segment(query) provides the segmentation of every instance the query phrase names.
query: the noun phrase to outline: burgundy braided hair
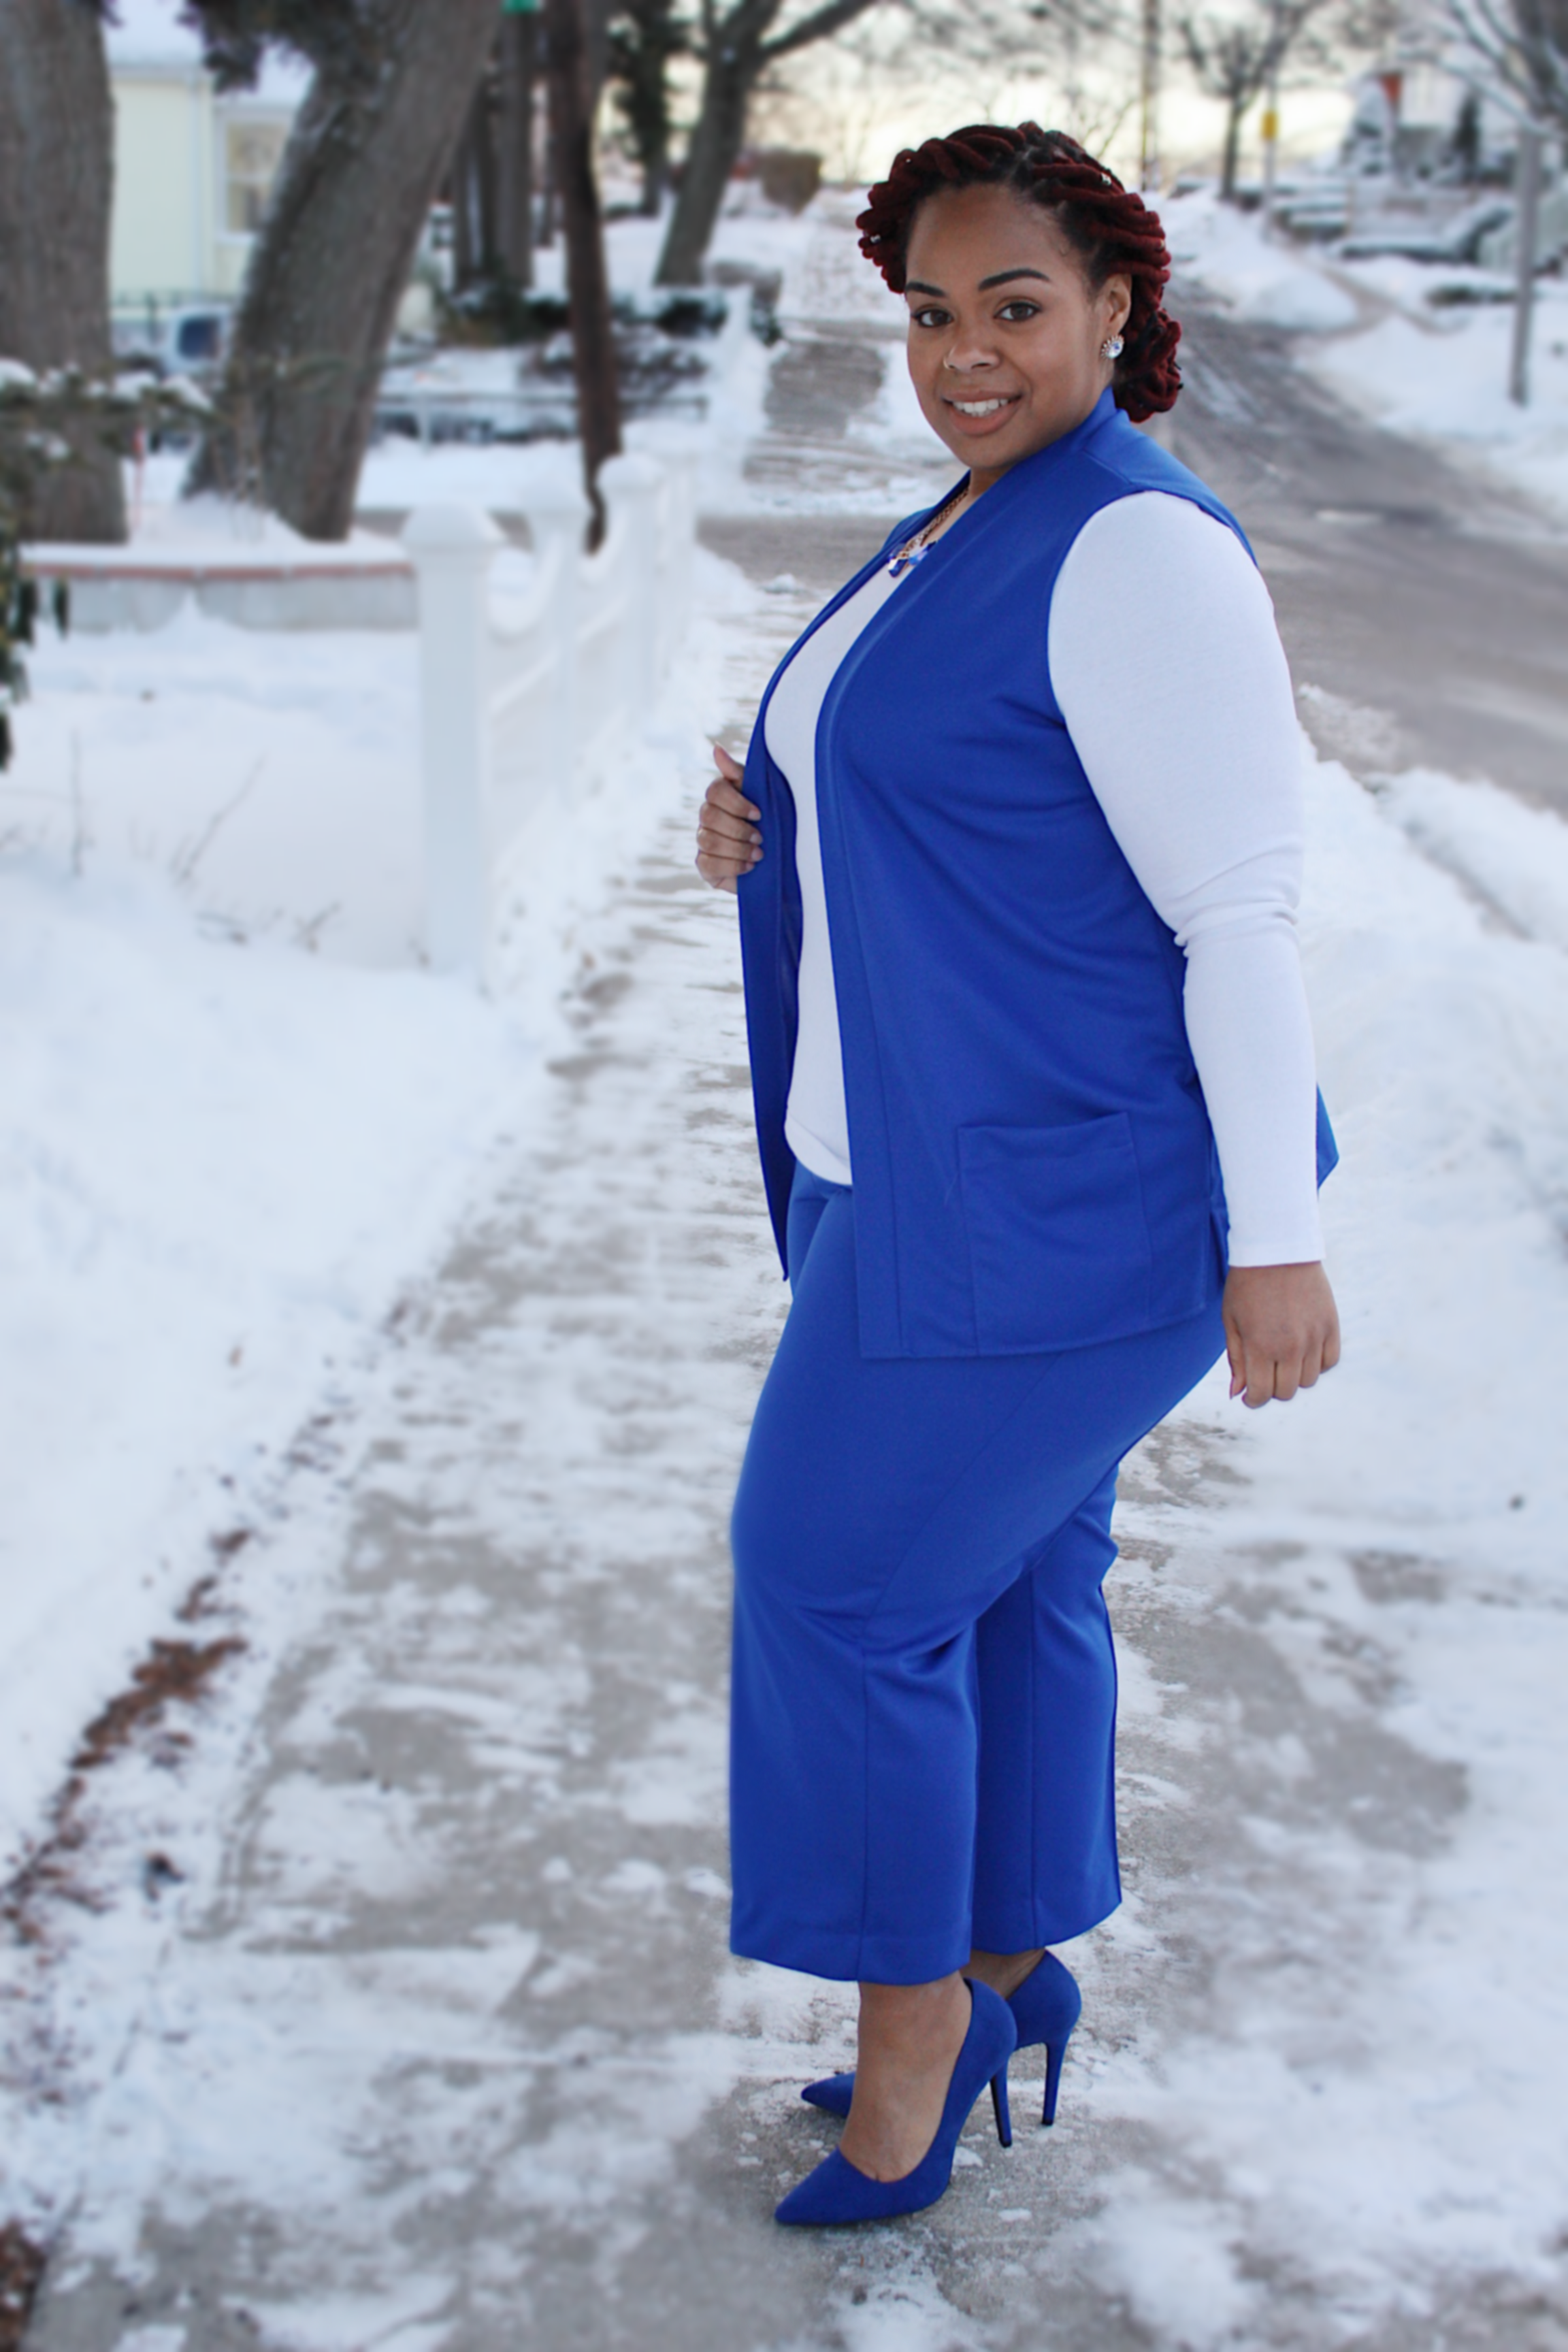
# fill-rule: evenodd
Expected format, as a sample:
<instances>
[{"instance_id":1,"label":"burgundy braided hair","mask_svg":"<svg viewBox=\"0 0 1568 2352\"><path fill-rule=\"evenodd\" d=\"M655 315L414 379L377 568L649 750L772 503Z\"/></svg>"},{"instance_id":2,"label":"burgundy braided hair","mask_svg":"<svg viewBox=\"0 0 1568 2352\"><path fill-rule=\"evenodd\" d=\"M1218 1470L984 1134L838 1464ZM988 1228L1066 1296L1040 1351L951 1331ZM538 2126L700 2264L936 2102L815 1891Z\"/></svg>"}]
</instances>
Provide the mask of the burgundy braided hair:
<instances>
[{"instance_id":1,"label":"burgundy braided hair","mask_svg":"<svg viewBox=\"0 0 1568 2352\"><path fill-rule=\"evenodd\" d=\"M1134 423L1173 407L1182 384L1175 354L1182 330L1164 310L1162 296L1170 276L1170 257L1159 217L1068 135L1026 123L1019 126L973 125L898 153L887 179L870 189L868 208L858 218L861 251L877 265L892 291L903 291L909 231L921 204L942 188L985 184L1007 187L1049 209L1079 259L1092 292L1119 271L1131 279L1131 307L1113 378L1114 398Z\"/></svg>"}]
</instances>

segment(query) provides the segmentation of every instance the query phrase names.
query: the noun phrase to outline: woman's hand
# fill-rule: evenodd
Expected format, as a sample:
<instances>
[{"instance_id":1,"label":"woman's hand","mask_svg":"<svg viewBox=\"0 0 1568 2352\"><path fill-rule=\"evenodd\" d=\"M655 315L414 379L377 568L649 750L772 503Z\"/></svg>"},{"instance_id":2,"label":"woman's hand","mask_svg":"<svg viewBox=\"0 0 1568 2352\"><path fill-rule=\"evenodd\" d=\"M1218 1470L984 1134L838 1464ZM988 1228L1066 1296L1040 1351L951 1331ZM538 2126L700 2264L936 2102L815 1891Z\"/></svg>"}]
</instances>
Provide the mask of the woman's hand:
<instances>
[{"instance_id":1,"label":"woman's hand","mask_svg":"<svg viewBox=\"0 0 1568 2352\"><path fill-rule=\"evenodd\" d=\"M741 791L744 769L721 745L711 747L718 774L707 792L699 823L696 865L700 875L713 887L735 892L740 878L762 858L763 847L757 823L760 812Z\"/></svg>"},{"instance_id":2,"label":"woman's hand","mask_svg":"<svg viewBox=\"0 0 1568 2352\"><path fill-rule=\"evenodd\" d=\"M1222 1307L1231 1376L1230 1397L1243 1395L1249 1409L1273 1400L1287 1401L1337 1364L1342 1355L1338 1315L1331 1286L1321 1263L1303 1263L1268 1266L1231 1268L1223 1297Z\"/></svg>"}]
</instances>

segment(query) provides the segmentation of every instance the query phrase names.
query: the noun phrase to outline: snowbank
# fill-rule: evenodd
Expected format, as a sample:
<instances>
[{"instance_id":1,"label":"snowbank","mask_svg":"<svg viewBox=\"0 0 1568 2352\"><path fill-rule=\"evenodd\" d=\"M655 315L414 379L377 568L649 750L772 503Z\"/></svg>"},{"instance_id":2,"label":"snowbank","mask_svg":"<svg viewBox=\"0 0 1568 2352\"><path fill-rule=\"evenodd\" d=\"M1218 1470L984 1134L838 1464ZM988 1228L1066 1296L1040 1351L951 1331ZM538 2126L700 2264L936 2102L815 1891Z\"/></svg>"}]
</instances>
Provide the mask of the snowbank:
<instances>
[{"instance_id":1,"label":"snowbank","mask_svg":"<svg viewBox=\"0 0 1568 2352\"><path fill-rule=\"evenodd\" d=\"M0 1577L6 1635L0 1668L0 1853L11 1859L54 1785L71 1744L203 1567L208 1544L249 1523L298 1425L389 1305L400 1276L434 1245L490 1134L520 1107L527 1065L503 1021L471 994L414 973L354 971L260 940L243 947L203 938L189 903L165 874L75 877L58 856L34 851L0 869L0 1024L7 1078L0 1118L0 1283L8 1302L0 1392L10 1467L0 1497Z\"/></svg>"},{"instance_id":2,"label":"snowbank","mask_svg":"<svg viewBox=\"0 0 1568 2352\"><path fill-rule=\"evenodd\" d=\"M1210 188L1163 200L1160 210L1176 271L1194 278L1238 316L1258 324L1312 333L1341 331L1354 325L1359 315L1354 299L1289 245L1267 238L1260 217L1222 202Z\"/></svg>"},{"instance_id":3,"label":"snowbank","mask_svg":"<svg viewBox=\"0 0 1568 2352\"><path fill-rule=\"evenodd\" d=\"M1568 512L1568 287L1549 278L1538 281L1529 404L1521 408L1508 397L1513 315L1512 303L1483 299L1435 308L1425 299L1430 289L1455 280L1484 294L1488 284L1475 273L1458 273L1384 261L1347 268L1390 307L1374 326L1314 352L1311 364L1337 390L1392 430L1443 440L1454 455L1488 465L1560 513Z\"/></svg>"},{"instance_id":4,"label":"snowbank","mask_svg":"<svg viewBox=\"0 0 1568 2352\"><path fill-rule=\"evenodd\" d=\"M699 604L679 669L649 728L613 772L586 779L574 804L541 807L517 863L525 878L504 911L507 992L496 1004L422 971L414 639L406 633L255 634L188 612L159 633L39 642L14 766L0 784L0 1281L9 1307L0 1349L0 1412L10 1441L0 1501L0 1869L33 1829L80 1732L226 1539L263 1514L287 1447L451 1224L489 1151L526 1117L544 1056L559 1036L558 991L574 968L575 927L703 758L703 729L722 668L724 614L749 603L737 574L700 555Z\"/></svg>"},{"instance_id":5,"label":"snowbank","mask_svg":"<svg viewBox=\"0 0 1568 2352\"><path fill-rule=\"evenodd\" d=\"M1386 256L1361 261L1325 260L1311 249L1266 238L1258 215L1244 215L1206 190L1167 200L1161 208L1177 269L1248 320L1310 334L1300 357L1339 393L1393 431L1444 442L1452 455L1491 467L1558 512L1568 512L1568 286L1554 278L1538 279L1529 404L1521 409L1507 395L1514 310L1506 282L1478 270Z\"/></svg>"},{"instance_id":6,"label":"snowbank","mask_svg":"<svg viewBox=\"0 0 1568 2352\"><path fill-rule=\"evenodd\" d=\"M1397 1825L1397 1780L1369 1799L1364 1838L1260 1808L1247 1890L1202 2021L1174 2046L1117 2053L1095 2085L1099 2112L1179 2145L1197 2201L1131 2161L1084 2239L1157 2340L1200 2347L1273 2337L1279 2279L1309 2294L1325 2341L1370 2340L1391 2305L1435 2326L1467 2276L1551 2283L1568 2187L1562 2114L1568 2085L1568 1902L1553 1861L1568 1839L1563 1598L1568 1475L1558 1362L1568 1301L1568 828L1489 789L1414 775L1370 794L1337 766L1312 761L1304 940L1323 1082L1345 1154L1324 1195L1331 1264L1345 1322L1345 1361L1302 1408L1238 1416L1216 1375L1182 1411L1196 1432L1230 1431L1224 1461L1242 1485L1205 1507L1129 1513L1122 1529L1173 1543L1184 1580L1268 1634L1311 1699L1353 1739L1371 1711L1452 1808L1427 1848ZM1262 1727L1215 1690L1205 1736L1182 1687L1132 1696L1185 1754L1207 1737L1226 1742L1227 1774L1264 1773L1277 1787L1318 1769L1280 1722ZM1512 937L1459 877L1422 852L1476 875L1539 936ZM1136 1898L1110 1939L1141 1933Z\"/></svg>"}]
</instances>

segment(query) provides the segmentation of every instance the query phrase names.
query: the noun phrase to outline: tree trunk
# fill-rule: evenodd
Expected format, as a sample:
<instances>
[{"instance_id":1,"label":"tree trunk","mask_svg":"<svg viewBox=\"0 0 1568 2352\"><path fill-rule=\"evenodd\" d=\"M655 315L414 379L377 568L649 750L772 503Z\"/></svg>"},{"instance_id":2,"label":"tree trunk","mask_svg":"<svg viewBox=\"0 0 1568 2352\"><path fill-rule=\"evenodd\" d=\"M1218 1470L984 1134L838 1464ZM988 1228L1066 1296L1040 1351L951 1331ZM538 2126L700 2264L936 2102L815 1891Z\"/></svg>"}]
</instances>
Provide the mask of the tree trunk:
<instances>
[{"instance_id":1,"label":"tree trunk","mask_svg":"<svg viewBox=\"0 0 1568 2352\"><path fill-rule=\"evenodd\" d=\"M662 286L695 286L701 282L703 259L716 225L727 184L743 145L750 95L763 61L760 42L737 42L726 47L718 39L707 58L700 110L691 138L677 202L658 268L656 282Z\"/></svg>"},{"instance_id":2,"label":"tree trunk","mask_svg":"<svg viewBox=\"0 0 1568 2352\"><path fill-rule=\"evenodd\" d=\"M477 86L451 164L454 279L459 289L493 277L500 263L497 139L498 107L492 58Z\"/></svg>"},{"instance_id":3,"label":"tree trunk","mask_svg":"<svg viewBox=\"0 0 1568 2352\"><path fill-rule=\"evenodd\" d=\"M1227 113L1224 144L1221 195L1226 202L1234 200L1237 173L1239 143L1242 118L1247 100L1232 98L1227 102Z\"/></svg>"},{"instance_id":4,"label":"tree trunk","mask_svg":"<svg viewBox=\"0 0 1568 2352\"><path fill-rule=\"evenodd\" d=\"M112 364L109 311L109 249L112 185L112 107L100 24L85 0L0 0L0 354L41 371L74 363L93 378L107 375ZM119 459L86 432L74 437L73 457L38 486L22 524L28 537L102 542L123 541L127 532Z\"/></svg>"},{"instance_id":5,"label":"tree trunk","mask_svg":"<svg viewBox=\"0 0 1568 2352\"><path fill-rule=\"evenodd\" d=\"M500 101L498 126L498 241L501 264L514 283L525 287L532 285L533 120L537 69L537 15L510 14L503 17L500 51Z\"/></svg>"},{"instance_id":6,"label":"tree trunk","mask_svg":"<svg viewBox=\"0 0 1568 2352\"><path fill-rule=\"evenodd\" d=\"M621 449L620 402L598 193L594 165L591 64L582 0L547 0L544 10L553 152L557 159L565 236L567 291L585 488L595 509L591 543L596 546L603 533L604 509L595 483L600 464Z\"/></svg>"},{"instance_id":7,"label":"tree trunk","mask_svg":"<svg viewBox=\"0 0 1568 2352\"><path fill-rule=\"evenodd\" d=\"M334 541L347 534L384 357L429 208L484 67L495 30L495 0L378 0L373 21L381 55L374 68L353 81L319 71L297 116L269 209L247 274L216 424L200 450L186 488L255 494L308 538Z\"/></svg>"},{"instance_id":8,"label":"tree trunk","mask_svg":"<svg viewBox=\"0 0 1568 2352\"><path fill-rule=\"evenodd\" d=\"M477 214L474 140L478 100L468 111L452 157L447 177L451 222L452 284L459 291L471 286L479 273L480 238Z\"/></svg>"},{"instance_id":9,"label":"tree trunk","mask_svg":"<svg viewBox=\"0 0 1568 2352\"><path fill-rule=\"evenodd\" d=\"M643 160L639 211L643 217L657 219L661 211L668 183L668 152L662 147L649 151Z\"/></svg>"}]
</instances>

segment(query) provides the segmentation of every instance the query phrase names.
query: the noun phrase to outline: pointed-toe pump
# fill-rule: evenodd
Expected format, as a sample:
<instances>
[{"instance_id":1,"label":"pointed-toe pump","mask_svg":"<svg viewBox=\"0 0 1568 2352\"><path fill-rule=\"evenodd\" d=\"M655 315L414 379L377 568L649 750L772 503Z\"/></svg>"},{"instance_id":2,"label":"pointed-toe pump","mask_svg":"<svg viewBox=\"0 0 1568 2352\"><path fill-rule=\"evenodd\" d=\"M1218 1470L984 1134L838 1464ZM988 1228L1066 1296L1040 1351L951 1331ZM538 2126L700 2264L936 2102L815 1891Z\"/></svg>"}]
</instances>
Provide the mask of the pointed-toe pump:
<instances>
[{"instance_id":1,"label":"pointed-toe pump","mask_svg":"<svg viewBox=\"0 0 1568 2352\"><path fill-rule=\"evenodd\" d=\"M1068 2044L1081 2012L1081 1991L1070 1971L1047 1950L1031 1973L1007 2000L1015 2019L1018 2050L1044 2044L1047 2059L1042 2128L1055 2122L1062 2065ZM853 2071L836 2074L806 2086L800 2094L804 2101L843 2118L848 2115L855 2080Z\"/></svg>"},{"instance_id":2,"label":"pointed-toe pump","mask_svg":"<svg viewBox=\"0 0 1568 2352\"><path fill-rule=\"evenodd\" d=\"M896 2181L878 2181L857 2168L836 2148L776 2207L775 2219L785 2225L837 2225L894 2217L920 2210L938 2201L949 2186L958 2140L982 2087L990 2082L999 2135L1005 2146L1011 2143L1005 2068L1016 2043L1016 2028L1008 2004L984 1984L971 1982L972 2011L967 2032L955 2063L941 2120L928 2152L911 2172Z\"/></svg>"}]
</instances>

